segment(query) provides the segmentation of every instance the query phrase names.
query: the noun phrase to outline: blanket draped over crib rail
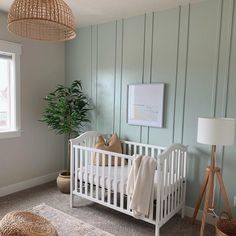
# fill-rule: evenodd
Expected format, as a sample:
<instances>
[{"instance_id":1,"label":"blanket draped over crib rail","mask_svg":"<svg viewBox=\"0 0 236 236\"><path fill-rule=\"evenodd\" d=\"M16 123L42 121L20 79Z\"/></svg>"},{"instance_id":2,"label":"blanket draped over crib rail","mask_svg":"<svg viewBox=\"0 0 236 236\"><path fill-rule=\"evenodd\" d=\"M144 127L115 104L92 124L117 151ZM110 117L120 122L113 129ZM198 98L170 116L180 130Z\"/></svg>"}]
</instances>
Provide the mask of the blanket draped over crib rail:
<instances>
[{"instance_id":1,"label":"blanket draped over crib rail","mask_svg":"<svg viewBox=\"0 0 236 236\"><path fill-rule=\"evenodd\" d=\"M98 149L94 148L96 140L100 133L93 131L89 131L74 139L70 140L71 144L71 165L70 169L71 173L71 186L70 203L71 207L75 207L75 203L74 198L78 196L129 215L138 217L140 214L142 220L155 225L155 236L159 236L160 227L166 223L173 216L180 211L184 217L184 213L186 186L186 173L187 147L181 144L173 144L167 148L154 145L152 145L121 140L122 150L122 154Z\"/></svg>"},{"instance_id":2,"label":"blanket draped over crib rail","mask_svg":"<svg viewBox=\"0 0 236 236\"><path fill-rule=\"evenodd\" d=\"M142 218L149 215L150 203L153 199L152 199L154 175L155 173L157 163L155 159L147 156L138 155L134 157L134 158L132 167L128 176L127 187L127 193L131 198L130 209L132 210L134 218Z\"/></svg>"}]
</instances>

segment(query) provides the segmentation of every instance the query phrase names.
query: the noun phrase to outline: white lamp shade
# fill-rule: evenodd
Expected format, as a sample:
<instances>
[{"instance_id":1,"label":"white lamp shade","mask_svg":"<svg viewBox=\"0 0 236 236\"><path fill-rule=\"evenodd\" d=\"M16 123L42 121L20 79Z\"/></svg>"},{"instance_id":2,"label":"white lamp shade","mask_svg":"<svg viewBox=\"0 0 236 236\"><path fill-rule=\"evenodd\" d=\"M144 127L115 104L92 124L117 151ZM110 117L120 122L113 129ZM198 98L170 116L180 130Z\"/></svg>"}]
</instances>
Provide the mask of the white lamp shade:
<instances>
[{"instance_id":1,"label":"white lamp shade","mask_svg":"<svg viewBox=\"0 0 236 236\"><path fill-rule=\"evenodd\" d=\"M235 129L235 119L227 118L198 118L198 130L197 141L200 143L212 145L234 145Z\"/></svg>"}]
</instances>

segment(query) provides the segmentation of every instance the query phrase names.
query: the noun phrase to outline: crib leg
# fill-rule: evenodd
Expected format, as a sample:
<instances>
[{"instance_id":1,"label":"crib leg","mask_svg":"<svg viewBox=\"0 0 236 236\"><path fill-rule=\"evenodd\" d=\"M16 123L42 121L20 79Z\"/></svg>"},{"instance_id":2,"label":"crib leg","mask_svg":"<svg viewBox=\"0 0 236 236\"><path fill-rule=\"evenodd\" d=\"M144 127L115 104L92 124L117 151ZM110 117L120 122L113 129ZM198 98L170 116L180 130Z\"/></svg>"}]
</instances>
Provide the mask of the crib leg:
<instances>
[{"instance_id":1,"label":"crib leg","mask_svg":"<svg viewBox=\"0 0 236 236\"><path fill-rule=\"evenodd\" d=\"M155 236L160 236L160 229L158 225L159 224L156 224L155 229Z\"/></svg>"},{"instance_id":2,"label":"crib leg","mask_svg":"<svg viewBox=\"0 0 236 236\"><path fill-rule=\"evenodd\" d=\"M70 197L70 207L73 208L74 208L74 196L71 192Z\"/></svg>"}]
</instances>

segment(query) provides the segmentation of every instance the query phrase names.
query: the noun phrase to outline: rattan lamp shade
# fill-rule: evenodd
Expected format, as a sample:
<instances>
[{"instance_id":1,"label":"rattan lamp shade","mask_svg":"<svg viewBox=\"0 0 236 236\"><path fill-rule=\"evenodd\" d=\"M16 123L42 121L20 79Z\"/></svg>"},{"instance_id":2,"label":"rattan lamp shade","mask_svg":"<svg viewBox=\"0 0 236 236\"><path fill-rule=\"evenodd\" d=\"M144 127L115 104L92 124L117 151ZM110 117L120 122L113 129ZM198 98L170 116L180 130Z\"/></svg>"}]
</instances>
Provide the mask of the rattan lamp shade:
<instances>
[{"instance_id":1,"label":"rattan lamp shade","mask_svg":"<svg viewBox=\"0 0 236 236\"><path fill-rule=\"evenodd\" d=\"M33 39L37 40L54 41L64 41L72 39L76 36L75 28L75 24L73 14L71 10L67 4L62 0L15 0L12 5L9 12L8 17L8 30L14 33L19 36Z\"/></svg>"}]
</instances>

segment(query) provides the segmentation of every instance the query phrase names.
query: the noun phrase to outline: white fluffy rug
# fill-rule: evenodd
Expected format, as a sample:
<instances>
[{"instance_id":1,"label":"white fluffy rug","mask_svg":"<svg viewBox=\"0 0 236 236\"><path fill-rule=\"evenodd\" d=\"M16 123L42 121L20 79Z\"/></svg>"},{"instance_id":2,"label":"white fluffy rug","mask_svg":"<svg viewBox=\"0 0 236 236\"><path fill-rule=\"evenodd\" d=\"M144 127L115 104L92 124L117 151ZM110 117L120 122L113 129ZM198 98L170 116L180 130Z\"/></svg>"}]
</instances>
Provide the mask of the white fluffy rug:
<instances>
[{"instance_id":1,"label":"white fluffy rug","mask_svg":"<svg viewBox=\"0 0 236 236\"><path fill-rule=\"evenodd\" d=\"M106 232L99 229L80 220L76 218L62 212L45 204L43 204L36 206L29 210L32 212L38 214L44 217L50 221L53 224L57 231L59 236L110 236L114 236L111 234Z\"/></svg>"}]
</instances>

